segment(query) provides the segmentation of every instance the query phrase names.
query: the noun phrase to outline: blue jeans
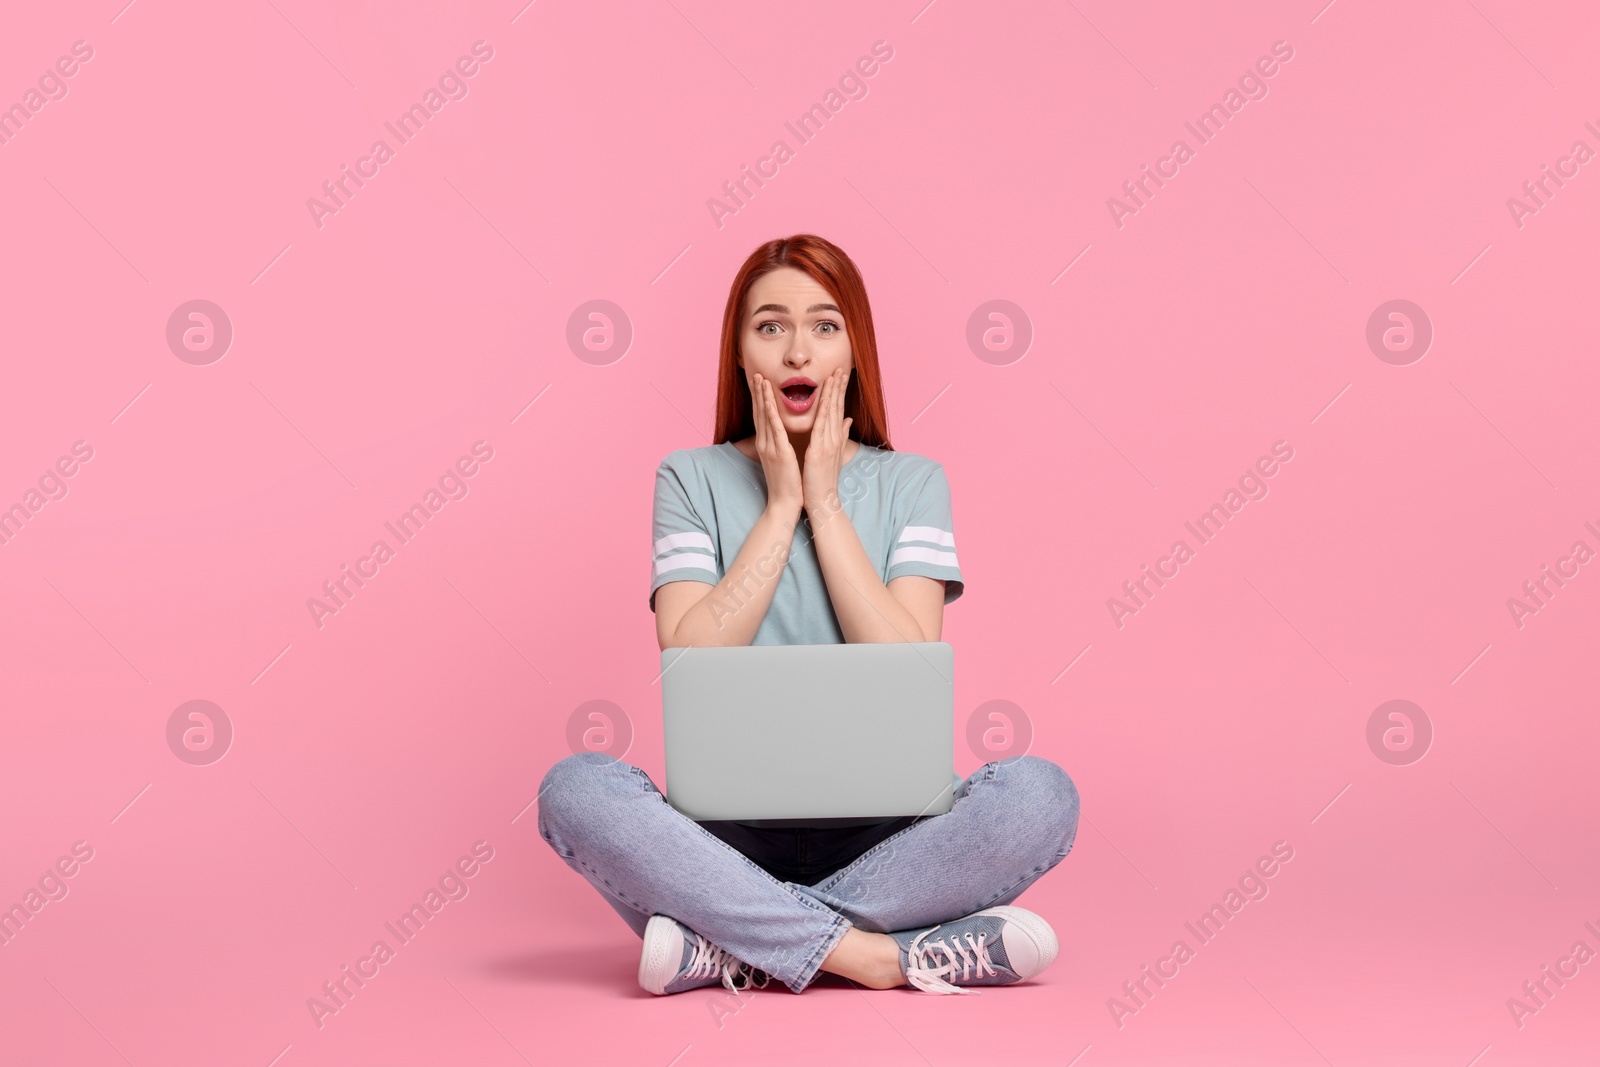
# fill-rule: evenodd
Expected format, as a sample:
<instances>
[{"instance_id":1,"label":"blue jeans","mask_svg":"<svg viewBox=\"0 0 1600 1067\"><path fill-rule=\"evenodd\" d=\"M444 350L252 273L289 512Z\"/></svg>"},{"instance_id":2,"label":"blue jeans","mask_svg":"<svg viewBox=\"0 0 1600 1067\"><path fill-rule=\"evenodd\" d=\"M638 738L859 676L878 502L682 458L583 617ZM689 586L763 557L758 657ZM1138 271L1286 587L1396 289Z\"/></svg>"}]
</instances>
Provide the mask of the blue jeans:
<instances>
[{"instance_id":1,"label":"blue jeans","mask_svg":"<svg viewBox=\"0 0 1600 1067\"><path fill-rule=\"evenodd\" d=\"M1028 755L985 764L956 788L952 811L919 821L874 846L834 874L811 886L778 880L672 807L643 770L600 753L581 753L560 760L547 773L539 791L538 832L568 865L588 880L641 938L651 915L667 915L799 993L814 980L822 963L850 927L884 933L930 926L1013 900L1072 850L1079 817L1079 792L1067 773L1050 760Z\"/></svg>"}]
</instances>

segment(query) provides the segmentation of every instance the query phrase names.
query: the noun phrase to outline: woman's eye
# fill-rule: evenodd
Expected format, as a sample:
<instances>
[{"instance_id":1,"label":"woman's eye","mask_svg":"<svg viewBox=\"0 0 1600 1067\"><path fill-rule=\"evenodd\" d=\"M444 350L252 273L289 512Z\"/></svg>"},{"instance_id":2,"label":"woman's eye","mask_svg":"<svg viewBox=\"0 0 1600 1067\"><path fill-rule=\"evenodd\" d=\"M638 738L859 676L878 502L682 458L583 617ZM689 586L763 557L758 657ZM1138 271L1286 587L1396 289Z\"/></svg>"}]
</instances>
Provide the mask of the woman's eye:
<instances>
[{"instance_id":1,"label":"woman's eye","mask_svg":"<svg viewBox=\"0 0 1600 1067\"><path fill-rule=\"evenodd\" d=\"M837 332L837 324L831 322L824 322L819 324L819 328L827 327L829 333Z\"/></svg>"}]
</instances>

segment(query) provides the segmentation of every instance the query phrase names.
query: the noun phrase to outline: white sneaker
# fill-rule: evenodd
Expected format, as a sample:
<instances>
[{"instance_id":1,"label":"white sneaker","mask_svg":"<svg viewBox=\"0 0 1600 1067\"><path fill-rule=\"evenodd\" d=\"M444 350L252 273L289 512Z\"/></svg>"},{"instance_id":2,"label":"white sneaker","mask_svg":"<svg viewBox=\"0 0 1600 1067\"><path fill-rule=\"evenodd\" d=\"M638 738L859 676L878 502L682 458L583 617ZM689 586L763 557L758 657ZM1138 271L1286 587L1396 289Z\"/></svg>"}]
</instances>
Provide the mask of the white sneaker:
<instances>
[{"instance_id":1,"label":"white sneaker","mask_svg":"<svg viewBox=\"0 0 1600 1067\"><path fill-rule=\"evenodd\" d=\"M696 933L667 916L653 915L647 923L638 975L640 986L652 994L663 995L719 984L736 993L750 987L765 988L770 977L764 972L740 961Z\"/></svg>"}]
</instances>

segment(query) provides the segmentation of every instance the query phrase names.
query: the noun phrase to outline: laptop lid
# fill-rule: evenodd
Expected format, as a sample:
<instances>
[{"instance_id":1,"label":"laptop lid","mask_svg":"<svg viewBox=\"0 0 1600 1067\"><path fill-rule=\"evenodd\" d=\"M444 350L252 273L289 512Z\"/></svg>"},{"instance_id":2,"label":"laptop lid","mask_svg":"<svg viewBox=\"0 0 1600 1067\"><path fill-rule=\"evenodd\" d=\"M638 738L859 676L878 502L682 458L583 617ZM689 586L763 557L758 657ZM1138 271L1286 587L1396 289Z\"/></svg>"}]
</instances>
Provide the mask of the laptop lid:
<instances>
[{"instance_id":1,"label":"laptop lid","mask_svg":"<svg viewBox=\"0 0 1600 1067\"><path fill-rule=\"evenodd\" d=\"M954 784L953 648L947 641L669 648L661 653L667 801L695 820L819 819L940 814L951 810Z\"/></svg>"}]
</instances>

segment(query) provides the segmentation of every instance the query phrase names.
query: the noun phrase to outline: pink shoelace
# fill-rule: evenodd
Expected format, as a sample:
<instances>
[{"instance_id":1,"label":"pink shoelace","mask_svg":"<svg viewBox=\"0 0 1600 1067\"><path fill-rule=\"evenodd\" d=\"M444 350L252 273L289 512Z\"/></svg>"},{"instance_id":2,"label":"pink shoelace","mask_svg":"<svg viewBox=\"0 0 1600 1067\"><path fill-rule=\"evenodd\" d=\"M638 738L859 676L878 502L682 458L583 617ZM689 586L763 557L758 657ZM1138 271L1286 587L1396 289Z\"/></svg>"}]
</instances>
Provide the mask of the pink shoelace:
<instances>
[{"instance_id":1,"label":"pink shoelace","mask_svg":"<svg viewBox=\"0 0 1600 1067\"><path fill-rule=\"evenodd\" d=\"M698 934L686 930L694 940L689 964L680 977L692 979L705 978L721 972L722 983L727 990L737 993L753 984L757 988L764 988L768 980L766 974L742 962ZM739 978L745 979L742 985L738 983Z\"/></svg>"},{"instance_id":2,"label":"pink shoelace","mask_svg":"<svg viewBox=\"0 0 1600 1067\"><path fill-rule=\"evenodd\" d=\"M975 990L965 989L951 983L945 976L966 980L970 977L993 976L997 974L986 942L987 932L980 933L975 937L970 931L965 934L965 946L958 935L931 941L930 935L941 927L935 926L917 936L907 950L908 961L905 972L909 985L926 992L941 994L976 994Z\"/></svg>"}]
</instances>

